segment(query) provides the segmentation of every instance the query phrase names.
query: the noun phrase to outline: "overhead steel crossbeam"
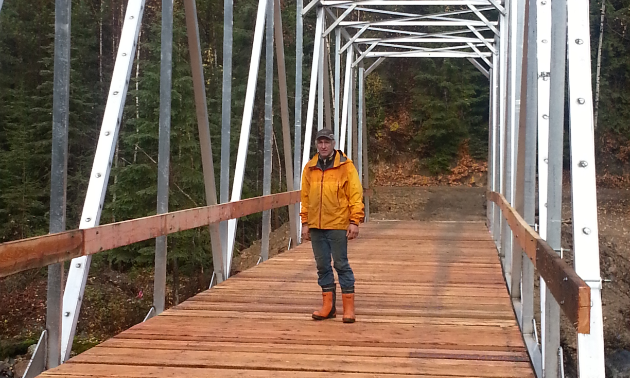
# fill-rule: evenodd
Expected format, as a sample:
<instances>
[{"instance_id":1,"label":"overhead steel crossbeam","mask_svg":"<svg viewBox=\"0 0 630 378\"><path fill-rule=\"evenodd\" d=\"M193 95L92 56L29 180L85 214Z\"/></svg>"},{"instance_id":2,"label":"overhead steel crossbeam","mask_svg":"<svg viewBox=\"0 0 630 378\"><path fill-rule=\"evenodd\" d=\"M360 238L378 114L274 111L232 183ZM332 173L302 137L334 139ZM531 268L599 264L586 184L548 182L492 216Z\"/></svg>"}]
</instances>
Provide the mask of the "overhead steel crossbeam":
<instances>
[{"instance_id":1,"label":"overhead steel crossbeam","mask_svg":"<svg viewBox=\"0 0 630 378\"><path fill-rule=\"evenodd\" d=\"M348 48L353 47L357 54L351 68L356 68L363 60L373 58L381 61L387 57L443 57L466 58L487 77L492 66L491 57L499 52L494 46L498 23L497 17L505 13L499 1L455 1L429 0L401 1L395 0L379 1L371 0L357 1L313 0L305 9L304 13L317 6L323 6L331 24L322 35L324 39L336 29L341 29L344 41L337 54L344 54ZM438 12L423 12L429 6L435 5L450 6L455 9ZM407 6L404 10L390 8L393 6ZM368 74L373 71L367 69Z\"/></svg>"}]
</instances>

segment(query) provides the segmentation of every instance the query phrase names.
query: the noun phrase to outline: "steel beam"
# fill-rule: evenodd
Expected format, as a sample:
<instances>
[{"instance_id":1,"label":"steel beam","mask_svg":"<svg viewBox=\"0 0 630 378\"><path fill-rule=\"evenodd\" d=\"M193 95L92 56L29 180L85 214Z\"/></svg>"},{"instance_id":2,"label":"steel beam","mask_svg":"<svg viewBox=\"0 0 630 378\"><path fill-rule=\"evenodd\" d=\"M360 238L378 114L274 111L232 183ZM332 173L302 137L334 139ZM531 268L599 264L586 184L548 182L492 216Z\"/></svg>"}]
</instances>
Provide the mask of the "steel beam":
<instances>
[{"instance_id":1,"label":"steel beam","mask_svg":"<svg viewBox=\"0 0 630 378\"><path fill-rule=\"evenodd\" d=\"M361 0L357 1L347 0L323 0L319 2L323 6L335 6L347 4L348 5L355 4L359 6L421 6L430 5L428 6L447 5L456 6L464 4L469 4L481 6L486 6L493 5L490 0L467 0L463 2L462 0Z\"/></svg>"},{"instance_id":2,"label":"steel beam","mask_svg":"<svg viewBox=\"0 0 630 378\"><path fill-rule=\"evenodd\" d=\"M566 10L566 0L554 0L551 5L552 11L551 64L549 138L548 143L549 169L547 201L547 236L546 240L553 250L559 251L561 246L562 192L563 150L564 118L565 96L566 32L567 21ZM542 348L543 358L543 373L545 377L558 376L558 349L560 345L560 308L547 287L545 297L545 318Z\"/></svg>"},{"instance_id":3,"label":"steel beam","mask_svg":"<svg viewBox=\"0 0 630 378\"><path fill-rule=\"evenodd\" d=\"M265 77L265 100L264 121L263 166L263 196L271 194L272 154L273 122L273 91L274 73L273 64L274 54L273 50L274 44L274 0L268 0L267 9L266 32L265 36L266 44ZM267 261L269 257L269 242L271 230L271 210L265 210L262 214L262 236L261 251L260 255L261 261Z\"/></svg>"},{"instance_id":4,"label":"steel beam","mask_svg":"<svg viewBox=\"0 0 630 378\"><path fill-rule=\"evenodd\" d=\"M521 88L522 93L521 98L526 100L525 106L521 105L524 110L521 114L521 124L526 129L519 138L519 153L522 149L524 155L519 162L519 175L523 184L517 183L517 189L522 185L522 192L517 192L517 203L522 202L522 212L524 220L529 224L535 224L536 172L536 163L538 92L537 83L538 78L537 69L537 30L535 26L537 22L536 0L527 0L526 13L527 42L522 61L526 64L526 76L524 73ZM534 301L534 265L527 256L523 254L522 265L521 304L521 329L522 333L533 337ZM521 169L523 171L522 179L520 175ZM532 357L532 363L536 360ZM521 139L525 142L520 144Z\"/></svg>"},{"instance_id":5,"label":"steel beam","mask_svg":"<svg viewBox=\"0 0 630 378\"><path fill-rule=\"evenodd\" d=\"M294 191L294 177L291 153L291 142L287 83L286 80L286 72L283 33L280 0L275 0L274 7L274 21L275 41L277 61L278 82L280 101L283 142L283 147L285 163L285 170L287 186L287 191ZM298 239L296 216L296 205L289 205L289 212L290 236L294 246Z\"/></svg>"},{"instance_id":6,"label":"steel beam","mask_svg":"<svg viewBox=\"0 0 630 378\"><path fill-rule=\"evenodd\" d=\"M335 29L335 52L334 57L335 57L334 98L334 133L338 148L340 148L339 131L340 133L340 95L341 87L340 89L341 81L341 56L339 53L341 46L341 33L340 29Z\"/></svg>"},{"instance_id":7,"label":"steel beam","mask_svg":"<svg viewBox=\"0 0 630 378\"><path fill-rule=\"evenodd\" d=\"M358 132L357 139L358 143L357 145L358 161L357 168L359 177L362 182L363 180L363 169L364 151L363 147L364 137L363 139L364 130L363 126L365 122L364 115L365 100L364 91L364 75L365 69L362 61L358 69L358 108L357 115L358 121L357 134Z\"/></svg>"},{"instance_id":8,"label":"steel beam","mask_svg":"<svg viewBox=\"0 0 630 378\"><path fill-rule=\"evenodd\" d=\"M538 111L537 115L538 125L538 209L539 235L546 240L547 234L548 157L549 139L550 83L551 45L551 5L549 1L536 0L537 59L537 73ZM540 299L541 339L544 344L545 336L545 308L547 288L544 280L540 277Z\"/></svg>"},{"instance_id":9,"label":"steel beam","mask_svg":"<svg viewBox=\"0 0 630 378\"><path fill-rule=\"evenodd\" d=\"M209 124L201 50L199 34L196 4L196 0L184 0L184 3L191 67L200 145L206 202L207 205L217 205L216 182ZM223 267L222 243L219 226L212 223L209 227L213 260L213 269L216 283L220 283L224 280Z\"/></svg>"},{"instance_id":10,"label":"steel beam","mask_svg":"<svg viewBox=\"0 0 630 378\"><path fill-rule=\"evenodd\" d=\"M521 105L527 101L526 92L522 86L523 80L526 78L527 66L528 61L526 60L527 46L525 36L528 32L526 27L528 15L526 9L526 0L520 0L516 1L512 0L516 5L515 19L516 43L515 47L516 51L514 63L515 71L514 91L513 112L511 119L514 125L511 127L512 135L512 157L512 203L515 208L517 203L516 198L517 191L516 187L519 176L522 180L521 186L524 187L524 172L520 173L517 168L519 158L524 158L525 154L522 150L525 146L525 141L521 139L520 131L522 129L525 137L526 126L521 124ZM511 278L512 282L510 286L512 287L511 298L520 300L521 296L521 279L523 256L523 251L516 239L516 235L512 232L511 267ZM523 167L520 171L525 171Z\"/></svg>"},{"instance_id":11,"label":"steel beam","mask_svg":"<svg viewBox=\"0 0 630 378\"><path fill-rule=\"evenodd\" d=\"M366 77L376 69L386 58L382 57L380 57L366 70L364 76Z\"/></svg>"},{"instance_id":12,"label":"steel beam","mask_svg":"<svg viewBox=\"0 0 630 378\"><path fill-rule=\"evenodd\" d=\"M229 189L230 183L231 113L232 87L233 33L233 0L224 0L223 49L222 106L221 125L221 153L220 176L220 202L225 203L229 201L230 197ZM225 221L220 223L220 227L222 254L220 271L223 272L227 255L228 226L228 222ZM217 269L215 266L215 273Z\"/></svg>"},{"instance_id":13,"label":"steel beam","mask_svg":"<svg viewBox=\"0 0 630 378\"><path fill-rule=\"evenodd\" d=\"M317 127L320 131L324 126L324 51L325 49L324 44L324 40L320 37L320 46L318 66L317 79L317 112L318 120ZM323 21L324 22L323 27L325 27L325 17Z\"/></svg>"},{"instance_id":14,"label":"steel beam","mask_svg":"<svg viewBox=\"0 0 630 378\"><path fill-rule=\"evenodd\" d=\"M580 377L605 377L605 363L601 292L602 286L600 272L597 201L596 196L595 147L593 117L592 89L590 80L583 80L591 77L591 62L589 14L589 2L584 0L567 0L567 16L569 21L567 26L569 109L572 205L574 266L576 272L591 288L591 303L590 334L578 334L578 373Z\"/></svg>"},{"instance_id":15,"label":"steel beam","mask_svg":"<svg viewBox=\"0 0 630 378\"><path fill-rule=\"evenodd\" d=\"M349 39L347 43L342 47L338 54L341 54L345 52L348 48L348 47L353 46L354 41L357 39L368 29L369 25L365 25L353 36Z\"/></svg>"},{"instance_id":16,"label":"steel beam","mask_svg":"<svg viewBox=\"0 0 630 378\"><path fill-rule=\"evenodd\" d=\"M66 231L67 166L68 155L69 108L71 37L71 0L55 0L55 37L54 60L52 140L51 168L50 213L49 233L55 233ZM51 369L57 367L61 361L62 310L64 269L63 264L59 263L48 266L48 282L47 290L45 344L47 348L38 356L44 356L41 370L35 372L35 364L30 372L39 374L47 368Z\"/></svg>"},{"instance_id":17,"label":"steel beam","mask_svg":"<svg viewBox=\"0 0 630 378\"><path fill-rule=\"evenodd\" d=\"M359 38L355 40L355 43L362 44L367 44L387 42L412 43L437 43L441 44L446 43L473 43L486 41L490 47L491 45L486 38L480 39L482 38L460 37L451 37L447 36L437 37L433 37L433 38L421 36L415 37L404 37L382 38Z\"/></svg>"},{"instance_id":18,"label":"steel beam","mask_svg":"<svg viewBox=\"0 0 630 378\"><path fill-rule=\"evenodd\" d=\"M358 57L352 65L352 68L354 68L366 57L368 53L374 49L378 44L376 41L375 43L373 43Z\"/></svg>"},{"instance_id":19,"label":"steel beam","mask_svg":"<svg viewBox=\"0 0 630 378\"><path fill-rule=\"evenodd\" d=\"M350 113L349 106L350 99L349 95L350 91L351 74L352 68L351 68L353 57L353 52L351 48L347 53L346 62L344 83L343 102L343 109L342 111L341 122L340 143L338 148L347 153L346 142L347 130L349 117Z\"/></svg>"},{"instance_id":20,"label":"steel beam","mask_svg":"<svg viewBox=\"0 0 630 378\"><path fill-rule=\"evenodd\" d=\"M303 27L302 8L303 0L296 0L296 54L295 105L294 118L295 116L294 141L294 188L298 189L301 188L301 167L300 156L302 149L301 135L302 131L302 105L303 53ZM294 244L300 243L299 237L302 234L299 232L301 224L299 217L299 213L300 203L295 206L294 212L298 239L294 240Z\"/></svg>"},{"instance_id":21,"label":"steel beam","mask_svg":"<svg viewBox=\"0 0 630 378\"><path fill-rule=\"evenodd\" d=\"M387 57L391 58L395 57L400 58L445 58L479 58L479 53L459 52L438 52L416 51L410 51L408 52L371 52L367 54L368 59L369 58ZM482 53L482 56L491 57L491 53Z\"/></svg>"},{"instance_id":22,"label":"steel beam","mask_svg":"<svg viewBox=\"0 0 630 378\"><path fill-rule=\"evenodd\" d=\"M240 134L232 193L231 198L231 202L237 201L241 199L242 191L251 125L259 66L263 40L267 0L259 0L255 27L254 36L250 66ZM229 278L232 260L234 244L236 233L237 219L233 219L228 222L228 234L227 255L224 268L225 278Z\"/></svg>"},{"instance_id":23,"label":"steel beam","mask_svg":"<svg viewBox=\"0 0 630 378\"><path fill-rule=\"evenodd\" d=\"M486 78L490 79L490 72L477 61L476 59L472 58L468 58L468 59ZM493 67L490 67L490 71L492 68Z\"/></svg>"},{"instance_id":24,"label":"steel beam","mask_svg":"<svg viewBox=\"0 0 630 378\"><path fill-rule=\"evenodd\" d=\"M312 145L312 135L314 112L319 66L318 62L320 61L319 56L321 52L321 45L322 41L321 34L323 29L324 15L323 7L318 8L315 34L313 58L311 69L311 78L309 92L309 97L307 113L307 118L305 128L304 146L300 173L302 172L306 164L310 159L310 152Z\"/></svg>"},{"instance_id":25,"label":"steel beam","mask_svg":"<svg viewBox=\"0 0 630 378\"><path fill-rule=\"evenodd\" d=\"M495 33L495 35L499 35L499 30L494 27L493 23L488 20L475 6L471 4L467 4L468 6L487 27Z\"/></svg>"},{"instance_id":26,"label":"steel beam","mask_svg":"<svg viewBox=\"0 0 630 378\"><path fill-rule=\"evenodd\" d=\"M482 21L466 20L453 20L449 21L445 20L432 20L428 21L414 20L406 20L391 20L369 21L345 21L340 23L341 27L355 26L353 25L374 26L395 26L399 27L404 26L437 26L441 27L482 26L490 26L494 27L497 23L493 22L486 23Z\"/></svg>"},{"instance_id":27,"label":"steel beam","mask_svg":"<svg viewBox=\"0 0 630 378\"><path fill-rule=\"evenodd\" d=\"M324 109L325 127L333 131L334 127L332 123L331 100L331 92L330 69L329 65L330 61L330 50L327 38L323 38L322 44L324 48L323 51L323 89Z\"/></svg>"},{"instance_id":28,"label":"steel beam","mask_svg":"<svg viewBox=\"0 0 630 378\"><path fill-rule=\"evenodd\" d=\"M170 165L170 142L171 108L172 72L173 17L173 0L162 0L161 56L160 83L159 137L157 184L157 214L163 214L168 212ZM166 290L167 242L166 236L159 236L156 240L153 306L157 315L164 311Z\"/></svg>"},{"instance_id":29,"label":"steel beam","mask_svg":"<svg viewBox=\"0 0 630 378\"><path fill-rule=\"evenodd\" d=\"M345 10L337 19L324 31L323 36L323 37L327 37L352 11L356 8L356 5L352 5Z\"/></svg>"},{"instance_id":30,"label":"steel beam","mask_svg":"<svg viewBox=\"0 0 630 378\"><path fill-rule=\"evenodd\" d=\"M130 76L132 68L144 7L144 0L129 0L124 21L118 50L102 124L81 218L79 229L93 228L99 223L117 140ZM63 301L62 341L61 354L62 362L69 358L80 310L91 258L87 256L74 259L70 265Z\"/></svg>"}]
</instances>

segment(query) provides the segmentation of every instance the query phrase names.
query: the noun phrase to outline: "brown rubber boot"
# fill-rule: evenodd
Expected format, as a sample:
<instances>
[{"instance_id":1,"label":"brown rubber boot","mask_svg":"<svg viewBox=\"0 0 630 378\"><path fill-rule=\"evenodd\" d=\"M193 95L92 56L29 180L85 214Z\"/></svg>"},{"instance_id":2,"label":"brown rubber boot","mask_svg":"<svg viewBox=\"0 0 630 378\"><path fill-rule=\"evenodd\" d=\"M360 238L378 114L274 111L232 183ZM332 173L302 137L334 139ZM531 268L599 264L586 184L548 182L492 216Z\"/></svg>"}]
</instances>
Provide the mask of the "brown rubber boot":
<instances>
[{"instance_id":1,"label":"brown rubber boot","mask_svg":"<svg viewBox=\"0 0 630 378\"><path fill-rule=\"evenodd\" d=\"M335 318L336 316L336 308L335 304L336 300L336 285L329 287L322 287L322 293L323 301L322 308L312 313L312 318L316 320L321 320Z\"/></svg>"},{"instance_id":2,"label":"brown rubber boot","mask_svg":"<svg viewBox=\"0 0 630 378\"><path fill-rule=\"evenodd\" d=\"M354 297L354 293L342 293L343 307L343 323L355 323L355 312Z\"/></svg>"}]
</instances>

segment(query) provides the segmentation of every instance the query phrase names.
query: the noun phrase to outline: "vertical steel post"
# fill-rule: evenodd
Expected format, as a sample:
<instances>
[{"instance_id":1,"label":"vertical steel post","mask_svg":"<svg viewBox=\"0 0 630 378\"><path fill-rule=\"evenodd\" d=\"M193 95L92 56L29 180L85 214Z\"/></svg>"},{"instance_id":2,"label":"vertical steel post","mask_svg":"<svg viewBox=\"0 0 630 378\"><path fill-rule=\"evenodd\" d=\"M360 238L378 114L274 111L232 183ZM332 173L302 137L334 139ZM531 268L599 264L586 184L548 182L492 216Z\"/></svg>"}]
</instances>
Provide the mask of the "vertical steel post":
<instances>
[{"instance_id":1,"label":"vertical steel post","mask_svg":"<svg viewBox=\"0 0 630 378\"><path fill-rule=\"evenodd\" d=\"M521 105L527 101L527 90L522 88L524 79L527 86L527 48L526 39L528 32L527 22L528 16L526 4L526 0L518 0L516 8L516 44L515 75L515 86L513 106L513 114L511 118L513 123L512 130L512 143L513 151L511 155L512 163L512 198L511 202L515 207L516 203L516 181L520 178L524 181L524 172L520 173L517 169L517 160L522 157L524 162L524 152L520 150L525 148L525 140L521 141L520 129L523 133L524 138L526 130L524 123L526 118L521 117ZM514 233L512 233L511 270L511 278L512 282L510 286L512 289L510 293L512 298L521 298L521 278L523 258L523 252L519 245ZM523 215L524 208L521 208L519 212ZM523 181L520 188L524 187ZM525 71L521 68L525 66Z\"/></svg>"},{"instance_id":2,"label":"vertical steel post","mask_svg":"<svg viewBox=\"0 0 630 378\"><path fill-rule=\"evenodd\" d=\"M364 74L365 70L364 67L363 62L360 62L358 69L358 112L357 110L358 124L357 130L358 136L357 135L358 143L357 148L358 158L358 162L357 166L359 178L363 181L363 161L364 157L363 152L363 135L364 131L363 126L365 121L364 118Z\"/></svg>"},{"instance_id":3,"label":"vertical steel post","mask_svg":"<svg viewBox=\"0 0 630 378\"><path fill-rule=\"evenodd\" d=\"M323 37L321 35L315 37L321 39L320 44L318 67L317 97L318 103L317 113L318 117L318 130L321 130L324 126L324 61L324 53L325 49ZM325 28L325 16L323 20L322 30L326 29Z\"/></svg>"},{"instance_id":4,"label":"vertical steel post","mask_svg":"<svg viewBox=\"0 0 630 378\"><path fill-rule=\"evenodd\" d=\"M567 18L566 11L566 0L554 0L551 5L552 11L551 64L549 139L548 149L549 169L547 203L547 242L554 250L559 251L561 246L562 192L563 142L565 91L566 35ZM543 370L544 376L558 376L558 349L560 345L560 310L558 304L547 288L545 299L545 319L543 341Z\"/></svg>"},{"instance_id":5,"label":"vertical steel post","mask_svg":"<svg viewBox=\"0 0 630 378\"><path fill-rule=\"evenodd\" d=\"M567 2L568 77L569 101L571 176L574 263L576 273L591 287L590 334L578 334L578 372L580 377L605 377L605 370L600 268L597 214L593 111L591 82L583 78L591 78L590 36L589 19L589 2L584 0L572 0Z\"/></svg>"},{"instance_id":6,"label":"vertical steel post","mask_svg":"<svg viewBox=\"0 0 630 378\"><path fill-rule=\"evenodd\" d=\"M362 166L363 180L362 182L363 188L370 189L369 180L368 137L367 119L367 115L365 97L365 69L361 75L362 88L363 88L361 99L363 105L361 114L362 116L362 122L358 125L362 130ZM364 204L365 222L369 222L370 212L370 198L364 195ZM364 69L363 64L361 64L361 68Z\"/></svg>"},{"instance_id":7,"label":"vertical steel post","mask_svg":"<svg viewBox=\"0 0 630 378\"><path fill-rule=\"evenodd\" d=\"M347 131L350 113L349 106L350 98L349 94L350 90L351 76L351 67L353 59L353 49L347 49L346 60L345 75L344 81L343 104L342 114L341 119L341 123L340 140L339 149L347 153L348 151L346 144Z\"/></svg>"},{"instance_id":8,"label":"vertical steel post","mask_svg":"<svg viewBox=\"0 0 630 378\"><path fill-rule=\"evenodd\" d=\"M221 148L220 185L220 202L225 203L229 201L230 171L231 113L232 85L233 30L233 0L224 0L223 57L222 111ZM222 252L222 260L227 259L228 222L223 220L220 225ZM221 272L225 263L224 261Z\"/></svg>"},{"instance_id":9,"label":"vertical steel post","mask_svg":"<svg viewBox=\"0 0 630 378\"><path fill-rule=\"evenodd\" d=\"M536 54L536 29L528 26L535 23L535 0L529 0L525 6L525 33L527 37L524 43L522 62L524 70L521 80L521 108L519 126L517 172L515 190L515 208L523 217L528 224L533 224L535 219L535 181L537 109L537 90L536 85L537 77ZM517 290L512 290L513 301L520 327L534 368L538 375L542 376L542 367L541 354L533 334L534 304L534 265L514 240L515 264L521 261L522 271L517 273L513 269L513 278L516 273L521 280L521 288L518 296L513 295Z\"/></svg>"},{"instance_id":10,"label":"vertical steel post","mask_svg":"<svg viewBox=\"0 0 630 378\"><path fill-rule=\"evenodd\" d=\"M490 72L489 119L489 143L488 190L498 192L497 181L498 161L497 108L497 96L499 65L498 54L492 54L492 66ZM496 205L491 201L487 201L487 214L489 230L496 241L495 216L495 212L498 210Z\"/></svg>"},{"instance_id":11,"label":"vertical steel post","mask_svg":"<svg viewBox=\"0 0 630 378\"><path fill-rule=\"evenodd\" d=\"M330 53L329 38L324 36L322 43L324 47L323 53L323 82L324 104L324 109L325 127L331 130L334 130L334 126L332 118L331 105L331 94L330 71Z\"/></svg>"},{"instance_id":12,"label":"vertical steel post","mask_svg":"<svg viewBox=\"0 0 630 378\"><path fill-rule=\"evenodd\" d=\"M334 133L338 148L342 148L339 137L340 127L340 95L341 87L340 89L341 81L341 56L339 52L341 45L341 29L336 27L335 32L335 51L334 55L335 57L334 98Z\"/></svg>"},{"instance_id":13,"label":"vertical steel post","mask_svg":"<svg viewBox=\"0 0 630 378\"><path fill-rule=\"evenodd\" d=\"M231 198L232 203L241 199L245 169L253 112L257 80L261 54L267 4L266 0L259 0L254 35L251 60L242 120L233 186ZM225 273L225 279L229 277L231 267L237 223L237 219L233 219L228 222L228 245L224 271Z\"/></svg>"},{"instance_id":14,"label":"vertical steel post","mask_svg":"<svg viewBox=\"0 0 630 378\"><path fill-rule=\"evenodd\" d=\"M323 7L318 7L317 12L317 18L315 34L313 57L311 69L311 79L310 83L307 116L305 127L304 147L300 172L301 173L310 158L310 151L312 144L312 134L315 102L316 98L316 90L320 71L319 67L321 48L324 13Z\"/></svg>"},{"instance_id":15,"label":"vertical steel post","mask_svg":"<svg viewBox=\"0 0 630 378\"><path fill-rule=\"evenodd\" d=\"M263 173L263 195L271 195L272 155L273 113L273 83L274 79L273 60L274 28L274 0L267 0L267 11L266 32L265 37L266 41L265 82L265 111L264 116L265 120L264 129L264 144ZM261 260L266 262L269 257L269 243L271 228L271 210L265 210L262 215L262 229Z\"/></svg>"},{"instance_id":16,"label":"vertical steel post","mask_svg":"<svg viewBox=\"0 0 630 378\"><path fill-rule=\"evenodd\" d=\"M295 119L294 140L294 189L301 189L301 181L302 167L300 159L302 148L301 136L302 130L302 107L303 53L303 20L302 16L303 4L303 0L296 0L296 56L295 97L295 108L294 115ZM297 232L298 239L296 239L294 244L299 244L300 228L301 222L299 218L300 202L295 207L295 225L298 231Z\"/></svg>"},{"instance_id":17,"label":"vertical steel post","mask_svg":"<svg viewBox=\"0 0 630 378\"><path fill-rule=\"evenodd\" d=\"M514 140L515 115L516 87L516 51L517 47L516 43L517 25L516 18L518 0L511 0L507 6L508 12L508 37L509 43L507 40L508 50L506 54L507 62L506 89L506 105L504 123L505 123L503 159L503 193L508 202L513 206L513 156L515 151ZM508 290L512 293L511 265L512 267L512 232L507 222L502 222L501 252L503 253L503 264Z\"/></svg>"},{"instance_id":18,"label":"vertical steel post","mask_svg":"<svg viewBox=\"0 0 630 378\"><path fill-rule=\"evenodd\" d=\"M283 35L280 0L275 0L274 7L274 19L275 41L277 61L278 78L281 114L285 167L285 171L288 191L294 191L294 177L291 150L291 137L290 133L288 99ZM294 246L298 240L296 216L296 210L299 211L298 205L289 205L290 236Z\"/></svg>"},{"instance_id":19,"label":"vertical steel post","mask_svg":"<svg viewBox=\"0 0 630 378\"><path fill-rule=\"evenodd\" d=\"M500 64L499 79L499 95L498 99L499 103L499 151L498 188L500 193L505 195L504 172L506 163L505 159L506 141L506 113L507 97L508 49L509 13L510 9L509 4L506 0L506 15L500 15L499 20L500 25L499 48L500 57L499 60ZM496 233L498 237L496 241L499 248L500 257L504 257L506 252L503 246L503 239L505 239L504 230L504 225L505 221L498 210L498 215L495 219L495 226L498 232Z\"/></svg>"},{"instance_id":20,"label":"vertical steel post","mask_svg":"<svg viewBox=\"0 0 630 378\"><path fill-rule=\"evenodd\" d=\"M502 128L503 122L501 116L503 100L500 96L501 90L503 67L502 43L500 39L495 36L495 43L500 53L493 55L493 73L494 77L493 82L493 108L494 152L495 158L493 166L493 187L495 192L501 192L501 186L502 148L503 142L502 137ZM493 209L493 227L492 231L493 239L500 253L500 237L502 216L499 206L495 205ZM503 24L498 25L503 28Z\"/></svg>"},{"instance_id":21,"label":"vertical steel post","mask_svg":"<svg viewBox=\"0 0 630 378\"><path fill-rule=\"evenodd\" d=\"M66 200L67 178L69 101L71 38L71 0L55 0L55 32L53 102L52 139L51 172L50 217L49 233L55 233L66 231ZM48 265L47 307L46 311L47 351L47 368L51 369L58 366L61 361L62 306L63 298L63 284L64 268L62 263Z\"/></svg>"},{"instance_id":22,"label":"vertical steel post","mask_svg":"<svg viewBox=\"0 0 630 378\"><path fill-rule=\"evenodd\" d=\"M521 129L525 129L519 137L519 143L523 148L523 155L519 163L519 178L521 169L523 169L522 180L522 192L517 192L517 203L522 201L522 210L519 210L528 224L533 225L535 221L536 173L537 104L537 82L538 78L537 69L537 29L529 26L536 26L536 0L527 0L526 10L527 46L523 57L524 65L527 69L524 74L521 88L522 94L521 98L526 100L525 106L521 108ZM522 295L521 301L522 321L521 329L524 335L533 336L534 300L534 268L533 264L526 254L523 254L522 285L521 289Z\"/></svg>"},{"instance_id":23,"label":"vertical steel post","mask_svg":"<svg viewBox=\"0 0 630 378\"><path fill-rule=\"evenodd\" d=\"M79 228L84 229L95 227L99 223L117 140L132 67L144 8L144 0L129 0L128 4L113 72L102 124L89 181ZM62 362L69 358L91 261L91 255L73 259L70 265L63 298L62 343L61 356Z\"/></svg>"},{"instance_id":24,"label":"vertical steel post","mask_svg":"<svg viewBox=\"0 0 630 378\"><path fill-rule=\"evenodd\" d=\"M362 183L364 188L369 189L370 187L369 175L368 134L366 110L365 101L365 92L364 94L363 101L364 105L362 110L363 118L362 116L363 121L360 126L363 130L362 138L363 160L362 164L363 168L363 179ZM364 195L364 209L365 217L364 221L368 223L370 216L370 198Z\"/></svg>"},{"instance_id":25,"label":"vertical steel post","mask_svg":"<svg viewBox=\"0 0 630 378\"><path fill-rule=\"evenodd\" d=\"M173 0L162 0L161 58L160 81L159 139L158 158L157 214L168 213L169 185L170 159L171 94L172 84L172 54L173 32ZM154 306L157 315L163 312L165 305L166 283L167 249L167 239L165 235L156 238L154 289Z\"/></svg>"},{"instance_id":26,"label":"vertical steel post","mask_svg":"<svg viewBox=\"0 0 630 378\"><path fill-rule=\"evenodd\" d=\"M196 0L184 0L185 13L192 74L196 113L198 125L199 136L206 201L208 205L217 205L216 183L209 125L204 76L197 17ZM211 224L209 227L213 260L213 268L216 279L215 282L219 283L223 281L223 258L221 236L218 224Z\"/></svg>"},{"instance_id":27,"label":"vertical steel post","mask_svg":"<svg viewBox=\"0 0 630 378\"><path fill-rule=\"evenodd\" d=\"M354 68L352 70L352 79L351 86L352 84L351 94L352 104L351 108L352 116L352 129L351 138L352 142L349 157L354 161L358 160L357 148L358 144L357 139L357 121L358 117L357 108L357 83L358 69Z\"/></svg>"},{"instance_id":28,"label":"vertical steel post","mask_svg":"<svg viewBox=\"0 0 630 378\"><path fill-rule=\"evenodd\" d=\"M495 77L494 72L496 72L496 61L494 53L493 56L493 65L489 71L489 113L488 136L488 166L487 170L488 174L487 189L489 191L494 191L494 170L496 154L494 143L495 135L493 126L494 120L493 121L494 109L493 103L494 101L494 89ZM488 228L491 233L493 232L494 201L486 200L486 223Z\"/></svg>"},{"instance_id":29,"label":"vertical steel post","mask_svg":"<svg viewBox=\"0 0 630 378\"><path fill-rule=\"evenodd\" d=\"M538 87L538 112L537 116L538 124L538 198L539 224L538 231L541 238L547 240L547 217L548 165L550 86L551 44L551 2L543 0L537 0L536 4L537 12L536 26L537 34L537 61L538 67L537 71L538 77L537 83ZM541 339L544 344L545 337L545 304L547 291L545 282L541 277L539 281L540 299Z\"/></svg>"}]
</instances>

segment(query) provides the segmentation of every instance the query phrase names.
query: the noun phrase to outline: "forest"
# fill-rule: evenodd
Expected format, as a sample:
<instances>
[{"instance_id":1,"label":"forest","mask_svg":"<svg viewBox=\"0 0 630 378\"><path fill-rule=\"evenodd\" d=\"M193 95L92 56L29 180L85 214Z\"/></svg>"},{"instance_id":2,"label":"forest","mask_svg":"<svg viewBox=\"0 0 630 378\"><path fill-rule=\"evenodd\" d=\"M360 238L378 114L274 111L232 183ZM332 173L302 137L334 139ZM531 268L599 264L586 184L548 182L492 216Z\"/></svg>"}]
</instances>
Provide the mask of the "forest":
<instances>
[{"instance_id":1,"label":"forest","mask_svg":"<svg viewBox=\"0 0 630 378\"><path fill-rule=\"evenodd\" d=\"M371 163L416 159L418 172L436 176L452 169L463 155L482 164L487 158L488 128L488 80L467 59L387 59L366 81L367 121ZM54 1L44 0L20 1L6 0L0 12L0 243L48 233L49 212L53 83ZM67 204L67 229L77 229L97 142L127 2L120 0L77 0L72 2L70 117ZM156 213L159 94L161 1L147 0L139 43L101 222L108 223L146 216ZM596 146L599 175L615 185L627 184L627 165L630 155L630 44L626 26L630 23L630 0L592 0L591 9L592 84L597 88ZM175 0L171 136L170 211L205 205L205 198L183 5L181 0ZM197 0L197 5L216 178L219 177L222 90L223 2L218 0ZM234 170L251 51L257 2L253 0L234 0L233 82L231 128L231 169ZM197 229L168 236L170 270L187 276L213 271L208 229ZM264 57L260 69L242 198L262 195L262 158L264 127ZM97 263L119 272L153 265L154 241L148 241L98 255ZM282 0L282 7L290 115L294 119L296 1ZM273 192L285 191L280 110L278 101L274 102ZM260 237L261 214L240 219L236 247L243 250ZM306 105L313 46L314 11L304 19L304 101ZM274 212L272 223L275 229L287 220L286 210ZM276 80L274 99L279 98Z\"/></svg>"}]
</instances>

